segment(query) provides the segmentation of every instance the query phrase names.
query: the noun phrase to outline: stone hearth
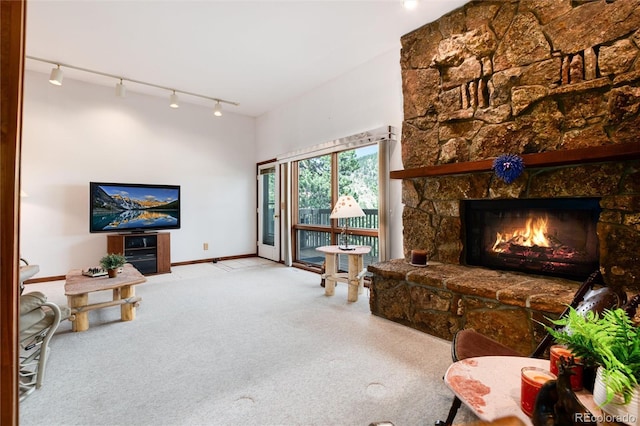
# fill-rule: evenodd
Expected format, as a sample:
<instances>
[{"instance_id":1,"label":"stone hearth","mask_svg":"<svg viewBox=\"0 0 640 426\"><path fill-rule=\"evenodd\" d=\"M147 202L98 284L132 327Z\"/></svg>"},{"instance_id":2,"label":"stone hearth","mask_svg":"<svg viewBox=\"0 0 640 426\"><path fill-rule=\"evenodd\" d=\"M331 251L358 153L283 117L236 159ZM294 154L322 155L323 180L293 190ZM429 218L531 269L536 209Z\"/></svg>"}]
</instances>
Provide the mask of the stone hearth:
<instances>
[{"instance_id":1,"label":"stone hearth","mask_svg":"<svg viewBox=\"0 0 640 426\"><path fill-rule=\"evenodd\" d=\"M413 266L401 259L370 265L368 269L373 273L373 281L370 287L370 305L372 313L439 337L450 340L457 331L464 328L473 328L482 333L488 335L526 355L532 351L545 333L542 327L536 321L546 322L545 318L557 318L571 301L579 286L577 282L563 279L543 277L459 265L432 263L423 268Z\"/></svg>"},{"instance_id":2,"label":"stone hearth","mask_svg":"<svg viewBox=\"0 0 640 426\"><path fill-rule=\"evenodd\" d=\"M592 1L548 0L473 1L403 37L401 63L403 79L404 115L401 144L404 171L392 172L390 177L402 179L404 259L369 266L373 276L371 301L373 313L448 339L461 327L476 327L526 354L539 338L532 319L561 312L579 283L516 273L498 272L464 265L460 201L468 199L581 197L599 197L602 210L597 226L601 270L606 284L635 292L640 290L640 74L640 0ZM580 162L580 158L564 163L527 165L523 174L510 185L497 178L490 168L474 167L502 154L535 155L557 153L560 159L569 151L608 149L615 145L631 146L632 156ZM444 264L420 269L406 265L412 249L426 249L430 261ZM543 306L530 303L543 299L549 302Z\"/></svg>"}]
</instances>

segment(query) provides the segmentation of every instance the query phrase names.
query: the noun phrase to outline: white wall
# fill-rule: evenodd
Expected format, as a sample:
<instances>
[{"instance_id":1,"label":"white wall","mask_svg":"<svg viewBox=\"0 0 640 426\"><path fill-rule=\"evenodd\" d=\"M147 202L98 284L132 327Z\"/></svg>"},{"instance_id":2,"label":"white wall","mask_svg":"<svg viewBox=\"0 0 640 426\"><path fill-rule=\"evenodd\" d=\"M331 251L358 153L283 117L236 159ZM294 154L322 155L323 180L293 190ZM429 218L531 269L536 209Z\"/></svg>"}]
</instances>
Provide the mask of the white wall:
<instances>
[{"instance_id":1,"label":"white wall","mask_svg":"<svg viewBox=\"0 0 640 426\"><path fill-rule=\"evenodd\" d=\"M126 98L116 98L113 88L66 79L61 87L50 86L47 75L30 71L25 74L24 111L21 168L22 189L30 196L21 199L20 255L41 266L37 278L64 275L70 269L96 266L100 257L106 253L106 235L89 233L88 193L89 181L171 184L182 185L182 229L171 231L171 261L176 262L255 253L256 225L255 206L256 202L255 159L250 153L255 147L255 119L226 112L222 118L215 118L209 108L182 103L178 110L171 109L163 99L134 93L130 89ZM209 243L209 251L203 251L203 242Z\"/></svg>"},{"instance_id":2,"label":"white wall","mask_svg":"<svg viewBox=\"0 0 640 426\"><path fill-rule=\"evenodd\" d=\"M129 92L125 99L115 97L113 88L66 79L62 88L49 85L47 74L26 71L21 169L22 188L30 196L21 200L21 255L41 267L40 277L64 275L70 269L94 266L106 251L106 235L88 232L88 182L93 181L180 184L182 192L182 229L171 231L171 261L176 262L255 253L256 223L255 213L256 195L255 164L282 154L387 125L396 126L398 141L392 144L390 170L401 169L400 131L403 117L399 47L256 119L227 112L220 118L213 117L210 109L184 103L175 111L163 99ZM391 258L402 257L402 224L401 181L392 180L390 198ZM203 242L210 243L208 252L202 249Z\"/></svg>"},{"instance_id":3,"label":"white wall","mask_svg":"<svg viewBox=\"0 0 640 426\"><path fill-rule=\"evenodd\" d=\"M282 154L388 125L394 126L397 131L397 141L390 146L390 170L402 169L400 139L400 135L403 116L402 82L400 64L400 44L397 49L380 56L345 74L258 118L256 134L258 161L263 161L274 158ZM401 180L390 180L390 216L391 258L403 258L402 239L402 221Z\"/></svg>"}]
</instances>

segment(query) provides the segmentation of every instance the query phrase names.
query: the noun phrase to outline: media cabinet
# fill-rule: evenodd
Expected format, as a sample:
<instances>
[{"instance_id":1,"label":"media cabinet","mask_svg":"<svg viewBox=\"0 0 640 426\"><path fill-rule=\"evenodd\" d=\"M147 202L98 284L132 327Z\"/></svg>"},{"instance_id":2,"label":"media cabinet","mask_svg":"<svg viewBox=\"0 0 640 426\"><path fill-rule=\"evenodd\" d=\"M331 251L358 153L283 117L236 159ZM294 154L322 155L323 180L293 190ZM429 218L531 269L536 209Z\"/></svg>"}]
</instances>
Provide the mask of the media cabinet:
<instances>
[{"instance_id":1,"label":"media cabinet","mask_svg":"<svg viewBox=\"0 0 640 426\"><path fill-rule=\"evenodd\" d=\"M135 266L138 271L145 275L167 273L171 272L170 253L170 233L165 232L130 234L111 234L107 236L107 253L123 253L128 262Z\"/></svg>"}]
</instances>

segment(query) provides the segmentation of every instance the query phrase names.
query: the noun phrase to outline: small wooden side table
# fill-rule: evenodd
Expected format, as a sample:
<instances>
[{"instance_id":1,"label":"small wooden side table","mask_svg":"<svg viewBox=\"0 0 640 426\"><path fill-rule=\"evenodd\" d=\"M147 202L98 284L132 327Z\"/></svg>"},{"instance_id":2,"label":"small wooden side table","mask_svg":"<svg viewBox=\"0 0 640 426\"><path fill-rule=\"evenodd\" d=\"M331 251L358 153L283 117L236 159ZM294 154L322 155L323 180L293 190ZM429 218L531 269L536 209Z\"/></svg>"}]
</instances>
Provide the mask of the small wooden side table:
<instances>
[{"instance_id":1,"label":"small wooden side table","mask_svg":"<svg viewBox=\"0 0 640 426\"><path fill-rule=\"evenodd\" d=\"M363 256L371 251L371 246L356 246L351 250L342 250L335 244L330 246L322 246L315 249L325 254L326 265L325 266L325 272L322 276L325 280L325 296L333 296L335 293L335 285L337 281L346 282L348 286L348 302L357 302L359 294L363 292L363 281L366 270L364 267ZM348 256L348 273L339 273L337 257L340 254Z\"/></svg>"},{"instance_id":2,"label":"small wooden side table","mask_svg":"<svg viewBox=\"0 0 640 426\"><path fill-rule=\"evenodd\" d=\"M81 270L72 270L66 275L65 291L71 311L72 331L77 332L88 330L89 326L88 311L119 305L121 306L121 321L130 321L135 319L135 308L142 298L135 296L135 285L146 282L146 278L133 266L127 263L117 277L111 278L106 276L98 277L91 277L83 275ZM88 297L89 293L106 290L113 290L113 300L108 302L89 304Z\"/></svg>"},{"instance_id":3,"label":"small wooden side table","mask_svg":"<svg viewBox=\"0 0 640 426\"><path fill-rule=\"evenodd\" d=\"M521 374L521 368L529 366L536 367L548 370L550 365L549 359L542 359L512 356L485 356L481 357L469 358L454 363L449 367L444 377L445 383L464 404L477 416L484 421L493 421L504 416L516 416L527 425L532 425L531 419L522 410L520 406ZM593 396L586 390L574 392L582 404L597 418L603 418L602 412L593 401Z\"/></svg>"}]
</instances>

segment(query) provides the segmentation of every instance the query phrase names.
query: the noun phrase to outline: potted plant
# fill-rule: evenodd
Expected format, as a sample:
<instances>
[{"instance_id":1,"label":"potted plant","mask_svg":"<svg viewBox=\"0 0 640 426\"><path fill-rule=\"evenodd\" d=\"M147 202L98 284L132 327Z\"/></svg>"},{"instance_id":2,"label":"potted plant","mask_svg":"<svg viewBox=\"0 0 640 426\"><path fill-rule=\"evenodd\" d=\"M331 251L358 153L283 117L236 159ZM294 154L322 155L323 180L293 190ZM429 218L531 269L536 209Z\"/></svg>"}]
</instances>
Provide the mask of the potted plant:
<instances>
[{"instance_id":1,"label":"potted plant","mask_svg":"<svg viewBox=\"0 0 640 426\"><path fill-rule=\"evenodd\" d=\"M110 253L101 258L100 263L103 269L107 270L110 278L116 277L117 275L118 268L122 267L127 261L124 255L116 253Z\"/></svg>"},{"instance_id":2,"label":"potted plant","mask_svg":"<svg viewBox=\"0 0 640 426\"><path fill-rule=\"evenodd\" d=\"M579 313L571 307L565 317L552 321L558 328L546 327L557 342L566 346L587 365L599 366L594 389L594 401L607 413L618 414L627 409L636 411L631 415L638 416L638 385L640 381L640 328L635 326L625 309L620 308L604 311L600 316L591 311L584 315Z\"/></svg>"}]
</instances>

